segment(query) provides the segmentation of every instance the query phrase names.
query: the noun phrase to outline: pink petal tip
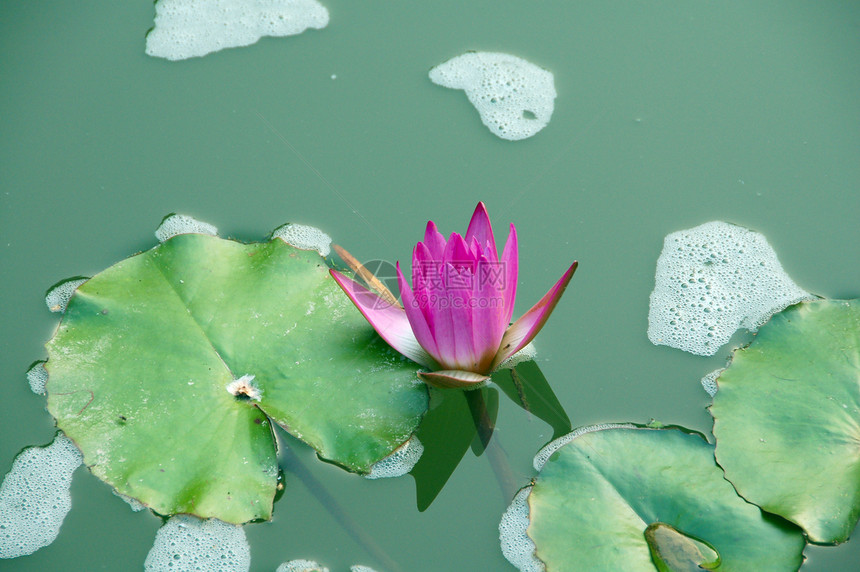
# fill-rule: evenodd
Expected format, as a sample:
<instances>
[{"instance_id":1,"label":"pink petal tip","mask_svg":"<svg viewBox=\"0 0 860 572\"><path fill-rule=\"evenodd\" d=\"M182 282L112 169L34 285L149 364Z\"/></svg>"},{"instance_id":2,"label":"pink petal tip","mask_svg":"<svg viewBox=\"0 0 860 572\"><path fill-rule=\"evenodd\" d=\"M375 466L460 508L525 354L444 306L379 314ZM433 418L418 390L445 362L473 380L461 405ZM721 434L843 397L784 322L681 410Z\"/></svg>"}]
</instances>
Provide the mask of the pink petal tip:
<instances>
[{"instance_id":1,"label":"pink petal tip","mask_svg":"<svg viewBox=\"0 0 860 572\"><path fill-rule=\"evenodd\" d=\"M502 362L525 346L534 338L544 325L560 299L579 264L575 261L558 281L534 306L505 331L499 351L494 360L492 369L496 368Z\"/></svg>"}]
</instances>

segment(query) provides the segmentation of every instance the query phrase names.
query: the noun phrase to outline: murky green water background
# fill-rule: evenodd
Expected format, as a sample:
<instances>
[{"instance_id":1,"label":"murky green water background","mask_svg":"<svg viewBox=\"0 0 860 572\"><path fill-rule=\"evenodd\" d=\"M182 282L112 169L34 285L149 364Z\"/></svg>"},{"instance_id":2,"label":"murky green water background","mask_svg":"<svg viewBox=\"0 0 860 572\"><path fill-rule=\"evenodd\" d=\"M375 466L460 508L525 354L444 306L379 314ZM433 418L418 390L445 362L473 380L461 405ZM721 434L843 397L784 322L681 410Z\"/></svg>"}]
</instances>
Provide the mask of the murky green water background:
<instances>
[{"instance_id":1,"label":"murky green water background","mask_svg":"<svg viewBox=\"0 0 860 572\"><path fill-rule=\"evenodd\" d=\"M854 2L755 1L695 2L605 1L369 3L323 0L332 15L328 28L177 63L144 56L144 37L155 15L152 2L5 1L0 6L0 259L4 295L0 301L0 472L5 473L20 448L49 442L55 432L42 397L31 394L24 376L58 321L43 305L44 289L65 276L91 275L155 242L152 232L166 212L183 212L217 225L222 235L256 241L287 220L320 226L361 259L407 260L429 217L445 232L463 231L476 201L485 200L499 232L515 221L520 235L521 269L518 315L540 297L574 258L582 266L538 342L541 366L575 426L601 422L662 420L707 432L712 428L699 378L724 363L728 348L708 359L649 344L645 334L655 264L665 234L719 218L764 232L797 284L827 298L860 296L860 99L860 6ZM416 511L413 479L368 481L315 461L307 449L298 455L346 512L403 571L512 569L498 551L497 524L510 499L500 491L486 456L467 455L435 503L424 513ZM530 140L513 143L497 139L484 127L463 93L434 86L426 76L431 67L469 49L510 52L554 71L559 96L550 126ZM139 570L161 521L149 514L133 513L98 480L79 468L73 484L73 507L55 544L30 556L0 563L2 570ZM350 536L297 479L289 478L272 523L247 526L254 570L272 570L284 560L313 557L336 571L355 563L385 567ZM496 438L522 485L532 476L531 457L552 436L548 426L502 398ZM807 548L807 571L853 570L860 564L860 540L837 548Z\"/></svg>"}]
</instances>

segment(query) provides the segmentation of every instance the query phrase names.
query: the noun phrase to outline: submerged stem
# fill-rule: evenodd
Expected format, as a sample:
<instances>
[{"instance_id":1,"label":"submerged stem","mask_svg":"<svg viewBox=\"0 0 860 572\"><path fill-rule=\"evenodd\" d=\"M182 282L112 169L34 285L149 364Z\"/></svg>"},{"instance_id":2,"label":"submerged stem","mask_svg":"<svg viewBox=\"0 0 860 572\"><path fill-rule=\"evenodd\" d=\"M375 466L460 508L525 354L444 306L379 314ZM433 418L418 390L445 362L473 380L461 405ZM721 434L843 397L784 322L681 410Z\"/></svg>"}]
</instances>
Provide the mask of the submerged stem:
<instances>
[{"instance_id":1,"label":"submerged stem","mask_svg":"<svg viewBox=\"0 0 860 572\"><path fill-rule=\"evenodd\" d=\"M491 414L483 389L463 392L466 398L483 452L487 452L487 458L493 471L505 502L509 500L519 488L511 470L498 436L491 442L494 432L494 420L498 405L498 399L495 400L495 407Z\"/></svg>"},{"instance_id":2,"label":"submerged stem","mask_svg":"<svg viewBox=\"0 0 860 572\"><path fill-rule=\"evenodd\" d=\"M402 572L402 569L352 517L346 512L342 506L302 462L297 455L291 453L288 448L284 446L283 468L296 476L326 510L340 525L353 540L368 551L371 555L379 561L385 569L394 572Z\"/></svg>"}]
</instances>

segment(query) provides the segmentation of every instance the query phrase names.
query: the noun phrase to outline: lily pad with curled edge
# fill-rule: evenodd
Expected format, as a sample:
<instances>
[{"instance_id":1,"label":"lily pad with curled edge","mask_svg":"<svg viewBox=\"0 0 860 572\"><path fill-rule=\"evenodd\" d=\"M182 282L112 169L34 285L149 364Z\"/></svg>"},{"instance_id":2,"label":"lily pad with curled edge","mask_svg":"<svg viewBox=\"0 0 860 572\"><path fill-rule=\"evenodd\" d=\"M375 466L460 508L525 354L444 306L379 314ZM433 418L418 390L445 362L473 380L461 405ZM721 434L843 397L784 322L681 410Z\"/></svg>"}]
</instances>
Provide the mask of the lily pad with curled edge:
<instances>
[{"instance_id":1,"label":"lily pad with curled edge","mask_svg":"<svg viewBox=\"0 0 860 572\"><path fill-rule=\"evenodd\" d=\"M749 346L735 351L730 365L717 379L718 390L710 410L714 418L717 460L740 494L752 502L801 526L814 543L834 543L846 540L860 517L860 300L841 301L823 300L799 304L773 316Z\"/></svg>"},{"instance_id":2,"label":"lily pad with curled edge","mask_svg":"<svg viewBox=\"0 0 860 572\"><path fill-rule=\"evenodd\" d=\"M295 248L279 238L263 243L244 244L201 234L180 234L145 252L123 260L80 285L69 302L55 336L48 344L48 408L60 428L79 446L91 471L119 492L162 514L188 513L235 523L270 518L277 486L278 470L272 421L315 448L321 458L362 474L409 439L427 409L427 391L416 379L416 365L400 357L381 340L331 278L324 260L317 252Z\"/></svg>"},{"instance_id":3,"label":"lily pad with curled edge","mask_svg":"<svg viewBox=\"0 0 860 572\"><path fill-rule=\"evenodd\" d=\"M739 497L714 461L712 446L701 436L679 429L613 425L578 430L572 439L563 437L536 458L536 465L550 453L528 496L529 525L526 532L535 545L534 555L550 570L614 570L637 571L672 570L769 571L796 570L802 562L804 539L799 529L781 520L764 515L760 509Z\"/></svg>"}]
</instances>

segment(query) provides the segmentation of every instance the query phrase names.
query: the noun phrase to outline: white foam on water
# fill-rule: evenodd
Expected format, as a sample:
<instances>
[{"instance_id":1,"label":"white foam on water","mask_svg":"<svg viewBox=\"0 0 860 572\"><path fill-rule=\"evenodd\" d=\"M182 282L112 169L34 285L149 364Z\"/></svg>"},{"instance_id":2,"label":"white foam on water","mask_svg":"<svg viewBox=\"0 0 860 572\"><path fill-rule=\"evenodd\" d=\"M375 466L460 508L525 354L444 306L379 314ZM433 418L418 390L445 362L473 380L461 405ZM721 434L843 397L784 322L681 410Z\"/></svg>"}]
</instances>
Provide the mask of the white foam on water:
<instances>
[{"instance_id":1,"label":"white foam on water","mask_svg":"<svg viewBox=\"0 0 860 572\"><path fill-rule=\"evenodd\" d=\"M719 221L714 221L689 229L670 234L665 238L663 249L657 262L655 287L650 297L648 337L656 345L665 345L699 355L712 355L727 342L738 328L743 327L754 332L775 313L799 302L817 298L796 285L784 271L774 251L763 235L745 228Z\"/></svg>"},{"instance_id":2,"label":"white foam on water","mask_svg":"<svg viewBox=\"0 0 860 572\"><path fill-rule=\"evenodd\" d=\"M173 214L164 218L159 226L155 231L155 235L159 242L163 242L175 236L182 234L202 234L212 236L217 236L217 228L210 224L199 221L187 215L177 214Z\"/></svg>"},{"instance_id":3,"label":"white foam on water","mask_svg":"<svg viewBox=\"0 0 860 572\"><path fill-rule=\"evenodd\" d=\"M373 465L369 474L365 475L365 478L369 479L390 478L402 476L410 472L419 460L424 451L424 446L416 436L413 436L387 457L384 458Z\"/></svg>"},{"instance_id":4,"label":"white foam on water","mask_svg":"<svg viewBox=\"0 0 860 572\"><path fill-rule=\"evenodd\" d=\"M447 61L431 69L429 76L432 82L445 87L464 90L469 100L477 110L483 123L496 135L506 140L521 140L535 135L549 123L553 111L556 94L553 74L521 58L504 53L484 52L469 52Z\"/></svg>"},{"instance_id":5,"label":"white foam on water","mask_svg":"<svg viewBox=\"0 0 860 572\"><path fill-rule=\"evenodd\" d=\"M250 567L250 548L245 535L243 527L232 525L216 519L203 520L189 515L177 515L170 518L157 532L154 543L148 554L144 564L145 572L163 572L168 570L178 572L231 572L248 571Z\"/></svg>"},{"instance_id":6,"label":"white foam on water","mask_svg":"<svg viewBox=\"0 0 860 572\"><path fill-rule=\"evenodd\" d=\"M157 0L156 5L155 25L146 38L146 53L151 56L160 57L175 61L201 56L227 48L252 45L265 36L287 36L299 34L309 28L322 29L329 23L329 14L326 8L315 0Z\"/></svg>"},{"instance_id":7,"label":"white foam on water","mask_svg":"<svg viewBox=\"0 0 860 572\"><path fill-rule=\"evenodd\" d=\"M329 572L328 568L321 565L314 561L303 559L298 559L283 563L276 568L276 572Z\"/></svg>"},{"instance_id":8,"label":"white foam on water","mask_svg":"<svg viewBox=\"0 0 860 572\"><path fill-rule=\"evenodd\" d=\"M138 512L146 509L146 505L134 498L124 495L113 489L112 492L113 494L121 499L130 506L131 510L135 512Z\"/></svg>"},{"instance_id":9,"label":"white foam on water","mask_svg":"<svg viewBox=\"0 0 860 572\"><path fill-rule=\"evenodd\" d=\"M512 369L520 363L534 360L537 355L537 351L532 341L504 361L498 366L498 369Z\"/></svg>"},{"instance_id":10,"label":"white foam on water","mask_svg":"<svg viewBox=\"0 0 860 572\"><path fill-rule=\"evenodd\" d=\"M635 429L637 426L629 423L607 423L581 427L566 435L562 436L546 445L538 452L534 458L533 463L535 470L540 471L552 455L562 447L577 438L585 434L598 431L613 429Z\"/></svg>"},{"instance_id":11,"label":"white foam on water","mask_svg":"<svg viewBox=\"0 0 860 572\"><path fill-rule=\"evenodd\" d=\"M60 283L49 290L46 295L45 301L47 306L51 312L60 313L65 312L68 304L76 289L88 280L87 278L75 278Z\"/></svg>"},{"instance_id":12,"label":"white foam on water","mask_svg":"<svg viewBox=\"0 0 860 572\"><path fill-rule=\"evenodd\" d=\"M350 567L350 572L377 572L376 570L368 566L364 565L353 565L351 566Z\"/></svg>"},{"instance_id":13,"label":"white foam on water","mask_svg":"<svg viewBox=\"0 0 860 572\"><path fill-rule=\"evenodd\" d=\"M727 368L721 368L711 372L703 377L701 381L704 390L712 397L714 397L718 390L717 379L725 370Z\"/></svg>"},{"instance_id":14,"label":"white foam on water","mask_svg":"<svg viewBox=\"0 0 860 572\"><path fill-rule=\"evenodd\" d=\"M46 385L48 378L48 373L44 365L46 362L37 362L27 371L26 376L32 391L37 394L45 394L46 390Z\"/></svg>"},{"instance_id":15,"label":"white foam on water","mask_svg":"<svg viewBox=\"0 0 860 572\"><path fill-rule=\"evenodd\" d=\"M291 245L304 250L316 250L321 256L325 257L330 254L332 240L330 236L321 230L315 227L304 225L288 223L277 228L272 235L273 238L278 238Z\"/></svg>"},{"instance_id":16,"label":"white foam on water","mask_svg":"<svg viewBox=\"0 0 860 572\"><path fill-rule=\"evenodd\" d=\"M505 558L521 572L544 572L546 568L543 562L538 559L535 554L536 546L532 540L527 534L527 529L530 523L528 497L532 489L531 485L523 488L516 494L511 504L503 514L499 526L499 531L501 550Z\"/></svg>"},{"instance_id":17,"label":"white foam on water","mask_svg":"<svg viewBox=\"0 0 860 572\"><path fill-rule=\"evenodd\" d=\"M14 461L12 467L0 486L0 558L13 558L30 554L50 544L56 539L64 519L71 507L70 487L73 472L83 461L82 455L72 441L64 435L59 434L48 447L30 447L21 452Z\"/></svg>"}]
</instances>

